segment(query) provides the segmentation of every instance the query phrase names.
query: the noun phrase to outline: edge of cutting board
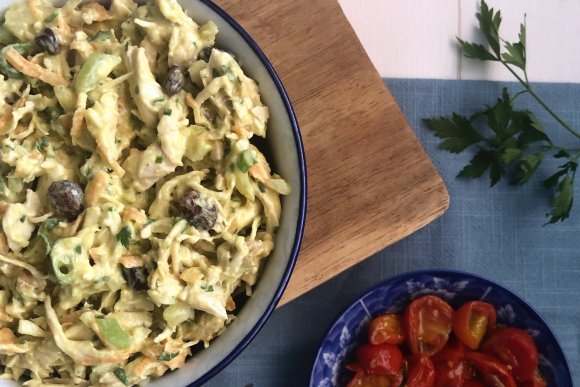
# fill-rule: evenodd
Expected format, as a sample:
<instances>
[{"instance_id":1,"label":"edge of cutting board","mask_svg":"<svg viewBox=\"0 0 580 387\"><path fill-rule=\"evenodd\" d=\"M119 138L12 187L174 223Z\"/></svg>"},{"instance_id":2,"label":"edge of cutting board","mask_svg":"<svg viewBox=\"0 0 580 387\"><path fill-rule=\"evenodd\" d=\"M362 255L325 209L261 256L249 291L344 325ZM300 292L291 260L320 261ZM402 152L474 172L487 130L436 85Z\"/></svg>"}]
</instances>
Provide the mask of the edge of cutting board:
<instances>
[{"instance_id":1,"label":"edge of cutting board","mask_svg":"<svg viewBox=\"0 0 580 387\"><path fill-rule=\"evenodd\" d=\"M443 181L409 126L387 87L375 69L336 0L257 0L242 2L235 0L216 0L258 43L274 66L288 92L299 120L305 148L308 172L308 212L302 248L291 279L279 305L285 304L386 247L418 230L443 214L449 206L449 196Z\"/></svg>"}]
</instances>

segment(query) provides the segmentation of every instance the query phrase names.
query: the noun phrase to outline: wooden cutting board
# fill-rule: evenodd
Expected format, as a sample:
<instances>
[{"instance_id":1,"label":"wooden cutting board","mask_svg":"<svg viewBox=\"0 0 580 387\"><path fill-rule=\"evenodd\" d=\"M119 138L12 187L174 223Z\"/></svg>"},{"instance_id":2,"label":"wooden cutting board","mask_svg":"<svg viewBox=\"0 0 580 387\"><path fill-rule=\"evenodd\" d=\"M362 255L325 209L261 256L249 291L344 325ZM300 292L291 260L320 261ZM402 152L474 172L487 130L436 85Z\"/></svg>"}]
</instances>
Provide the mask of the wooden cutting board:
<instances>
[{"instance_id":1,"label":"wooden cutting board","mask_svg":"<svg viewBox=\"0 0 580 387\"><path fill-rule=\"evenodd\" d=\"M308 178L308 211L304 239L296 267L280 305L292 300L378 251L412 233L442 215L448 207L449 199L444 183L409 127L394 99L373 66L336 0L215 0L243 26L262 48L280 76L296 111L302 134L306 153Z\"/></svg>"}]
</instances>

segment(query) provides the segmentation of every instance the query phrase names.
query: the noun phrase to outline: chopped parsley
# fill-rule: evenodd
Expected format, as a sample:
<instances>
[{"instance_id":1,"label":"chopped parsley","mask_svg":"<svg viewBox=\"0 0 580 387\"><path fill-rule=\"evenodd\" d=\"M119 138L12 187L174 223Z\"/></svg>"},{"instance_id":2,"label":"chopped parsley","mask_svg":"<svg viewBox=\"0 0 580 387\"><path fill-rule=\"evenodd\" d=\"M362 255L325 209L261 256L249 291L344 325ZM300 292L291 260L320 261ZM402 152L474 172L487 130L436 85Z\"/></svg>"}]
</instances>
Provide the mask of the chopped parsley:
<instances>
[{"instance_id":1,"label":"chopped parsley","mask_svg":"<svg viewBox=\"0 0 580 387\"><path fill-rule=\"evenodd\" d=\"M258 183L258 187L260 191L260 192L265 193L265 188L262 182L258 182L257 185Z\"/></svg>"},{"instance_id":2,"label":"chopped parsley","mask_svg":"<svg viewBox=\"0 0 580 387\"><path fill-rule=\"evenodd\" d=\"M160 361L169 361L178 356L180 352L178 351L179 352L170 353L164 352L159 355L157 359Z\"/></svg>"},{"instance_id":3,"label":"chopped parsley","mask_svg":"<svg viewBox=\"0 0 580 387\"><path fill-rule=\"evenodd\" d=\"M49 15L42 21L45 23L49 23L55 19L58 15L58 12L54 12Z\"/></svg>"},{"instance_id":4,"label":"chopped parsley","mask_svg":"<svg viewBox=\"0 0 580 387\"><path fill-rule=\"evenodd\" d=\"M161 164L162 163L164 159L163 156L157 156L155 160L156 165L157 164Z\"/></svg>"},{"instance_id":5,"label":"chopped parsley","mask_svg":"<svg viewBox=\"0 0 580 387\"><path fill-rule=\"evenodd\" d=\"M26 215L22 215L24 216L21 216L19 220L20 220L21 223L24 223L26 219Z\"/></svg>"},{"instance_id":6,"label":"chopped parsley","mask_svg":"<svg viewBox=\"0 0 580 387\"><path fill-rule=\"evenodd\" d=\"M170 109L166 108L165 110L164 108L163 114L167 116L170 116L172 113L172 109Z\"/></svg>"},{"instance_id":7,"label":"chopped parsley","mask_svg":"<svg viewBox=\"0 0 580 387\"><path fill-rule=\"evenodd\" d=\"M221 65L216 68L213 68L212 71L212 75L214 78L223 76L229 73L230 71L230 69L225 65Z\"/></svg>"},{"instance_id":8,"label":"chopped parsley","mask_svg":"<svg viewBox=\"0 0 580 387\"><path fill-rule=\"evenodd\" d=\"M82 250L82 246L81 245L77 245L74 250L77 254L81 254Z\"/></svg>"},{"instance_id":9,"label":"chopped parsley","mask_svg":"<svg viewBox=\"0 0 580 387\"><path fill-rule=\"evenodd\" d=\"M104 31L100 31L91 38L91 41L102 41L109 40L111 37L111 31L109 30L102 30Z\"/></svg>"},{"instance_id":10,"label":"chopped parsley","mask_svg":"<svg viewBox=\"0 0 580 387\"><path fill-rule=\"evenodd\" d=\"M128 226L124 226L119 232L116 237L117 241L121 243L125 248L129 248L131 242L132 236L132 231L130 227Z\"/></svg>"},{"instance_id":11,"label":"chopped parsley","mask_svg":"<svg viewBox=\"0 0 580 387\"><path fill-rule=\"evenodd\" d=\"M207 285L203 286L204 285L200 286L202 290L204 290L206 292L213 292L214 290L212 285Z\"/></svg>"},{"instance_id":12,"label":"chopped parsley","mask_svg":"<svg viewBox=\"0 0 580 387\"><path fill-rule=\"evenodd\" d=\"M154 105L164 103L165 101L165 99L163 98L159 98L152 101L152 102Z\"/></svg>"},{"instance_id":13,"label":"chopped parsley","mask_svg":"<svg viewBox=\"0 0 580 387\"><path fill-rule=\"evenodd\" d=\"M128 386L129 384L129 382L126 374L124 369L118 367L113 370L114 375L123 383L123 384Z\"/></svg>"},{"instance_id":14,"label":"chopped parsley","mask_svg":"<svg viewBox=\"0 0 580 387\"><path fill-rule=\"evenodd\" d=\"M55 227L59 223L58 219L54 218L50 218L43 222L43 226L48 230L50 230Z\"/></svg>"},{"instance_id":15,"label":"chopped parsley","mask_svg":"<svg viewBox=\"0 0 580 387\"><path fill-rule=\"evenodd\" d=\"M35 144L35 148L39 151L40 151L48 146L49 143L47 138L46 137L42 137L38 139Z\"/></svg>"}]
</instances>

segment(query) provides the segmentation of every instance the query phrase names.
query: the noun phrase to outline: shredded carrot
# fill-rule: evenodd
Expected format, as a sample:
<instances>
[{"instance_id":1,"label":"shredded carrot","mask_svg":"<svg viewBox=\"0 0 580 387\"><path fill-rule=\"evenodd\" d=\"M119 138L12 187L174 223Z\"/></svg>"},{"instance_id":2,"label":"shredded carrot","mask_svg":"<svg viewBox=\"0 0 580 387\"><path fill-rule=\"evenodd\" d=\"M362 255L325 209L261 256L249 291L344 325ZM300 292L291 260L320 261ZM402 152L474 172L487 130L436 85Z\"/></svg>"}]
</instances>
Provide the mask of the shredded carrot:
<instances>
[{"instance_id":1,"label":"shredded carrot","mask_svg":"<svg viewBox=\"0 0 580 387\"><path fill-rule=\"evenodd\" d=\"M125 268L129 268L140 267L144 266L144 262L141 256L129 255L131 256L121 256L119 259L119 263L121 263Z\"/></svg>"},{"instance_id":2,"label":"shredded carrot","mask_svg":"<svg viewBox=\"0 0 580 387\"><path fill-rule=\"evenodd\" d=\"M5 322L9 323L13 321L13 317L9 315L4 307L0 307L0 322Z\"/></svg>"},{"instance_id":3,"label":"shredded carrot","mask_svg":"<svg viewBox=\"0 0 580 387\"><path fill-rule=\"evenodd\" d=\"M225 307L228 312L234 311L236 309L236 305L232 297L231 296L227 299Z\"/></svg>"},{"instance_id":4,"label":"shredded carrot","mask_svg":"<svg viewBox=\"0 0 580 387\"><path fill-rule=\"evenodd\" d=\"M6 61L18 71L33 78L37 78L53 86L64 86L70 83L60 75L46 69L37 64L30 62L20 54L13 48L9 48L6 53Z\"/></svg>"},{"instance_id":5,"label":"shredded carrot","mask_svg":"<svg viewBox=\"0 0 580 387\"><path fill-rule=\"evenodd\" d=\"M96 173L94 178L88 182L86 189L86 201L88 206L94 206L103 193L109 181L109 178L106 172L101 170Z\"/></svg>"},{"instance_id":6,"label":"shredded carrot","mask_svg":"<svg viewBox=\"0 0 580 387\"><path fill-rule=\"evenodd\" d=\"M113 18L109 13L101 4L95 2L91 2L84 5L79 10L84 13L85 12L97 16L92 19L98 22L110 20Z\"/></svg>"},{"instance_id":7,"label":"shredded carrot","mask_svg":"<svg viewBox=\"0 0 580 387\"><path fill-rule=\"evenodd\" d=\"M258 162L249 168L249 174L256 179L263 183L270 179L271 177L270 173L271 171L269 166L263 155L259 154L258 157Z\"/></svg>"}]
</instances>

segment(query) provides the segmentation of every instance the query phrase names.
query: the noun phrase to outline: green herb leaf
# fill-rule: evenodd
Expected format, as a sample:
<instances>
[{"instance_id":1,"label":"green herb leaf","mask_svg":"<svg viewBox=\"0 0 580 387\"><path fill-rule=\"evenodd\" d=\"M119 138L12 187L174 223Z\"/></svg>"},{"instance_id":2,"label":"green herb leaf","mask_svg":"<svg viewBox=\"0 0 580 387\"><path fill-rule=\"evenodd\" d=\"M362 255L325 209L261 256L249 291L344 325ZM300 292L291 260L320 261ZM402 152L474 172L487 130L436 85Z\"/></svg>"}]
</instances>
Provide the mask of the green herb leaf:
<instances>
[{"instance_id":1,"label":"green herb leaf","mask_svg":"<svg viewBox=\"0 0 580 387\"><path fill-rule=\"evenodd\" d=\"M564 220L568 218L573 204L574 188L575 168L574 166L574 171L565 175L558 185L552 205L552 209L549 215L550 217L548 223L553 223Z\"/></svg>"},{"instance_id":2,"label":"green herb leaf","mask_svg":"<svg viewBox=\"0 0 580 387\"><path fill-rule=\"evenodd\" d=\"M178 351L179 352L170 353L164 352L159 355L157 359L160 361L169 361L178 356L180 352Z\"/></svg>"},{"instance_id":3,"label":"green herb leaf","mask_svg":"<svg viewBox=\"0 0 580 387\"><path fill-rule=\"evenodd\" d=\"M481 0L480 9L476 16L479 21L479 28L486 38L490 47L498 58L500 55L500 47L499 30L501 23L501 11L494 12L494 8L489 8L485 1Z\"/></svg>"},{"instance_id":4,"label":"green herb leaf","mask_svg":"<svg viewBox=\"0 0 580 387\"><path fill-rule=\"evenodd\" d=\"M113 370L114 375L125 385L127 386L130 384L129 383L125 370L122 368L121 368L118 367Z\"/></svg>"},{"instance_id":5,"label":"green herb leaf","mask_svg":"<svg viewBox=\"0 0 580 387\"><path fill-rule=\"evenodd\" d=\"M49 143L47 138L46 137L42 137L38 139L35 144L35 148L39 151L41 151L48 146Z\"/></svg>"},{"instance_id":6,"label":"green herb leaf","mask_svg":"<svg viewBox=\"0 0 580 387\"><path fill-rule=\"evenodd\" d=\"M493 152L486 150L480 150L471 160L467 166L466 166L459 172L458 177L462 177L477 178L483 175L483 174L490 166L493 161Z\"/></svg>"},{"instance_id":7,"label":"green herb leaf","mask_svg":"<svg viewBox=\"0 0 580 387\"><path fill-rule=\"evenodd\" d=\"M257 184L258 186L258 190L259 188L260 192L265 193L265 188L262 182L258 182Z\"/></svg>"},{"instance_id":8,"label":"green herb leaf","mask_svg":"<svg viewBox=\"0 0 580 387\"><path fill-rule=\"evenodd\" d=\"M527 110L515 112L515 116L512 119L514 123L522 128L518 140L519 144L523 147L530 144L543 141L551 144L551 141L545 132L543 125L539 121L535 114Z\"/></svg>"},{"instance_id":9,"label":"green herb leaf","mask_svg":"<svg viewBox=\"0 0 580 387\"><path fill-rule=\"evenodd\" d=\"M125 225L119 232L116 237L117 241L121 243L125 248L129 248L131 242L132 236L132 231L130 227L131 226Z\"/></svg>"},{"instance_id":10,"label":"green herb leaf","mask_svg":"<svg viewBox=\"0 0 580 387\"><path fill-rule=\"evenodd\" d=\"M443 117L422 120L428 127L436 131L435 135L440 138L445 139L440 145L440 147L454 153L460 153L468 147L484 139L473 127L469 119L463 116L454 113L451 119Z\"/></svg>"},{"instance_id":11,"label":"green herb leaf","mask_svg":"<svg viewBox=\"0 0 580 387\"><path fill-rule=\"evenodd\" d=\"M526 69L526 64L525 47L520 42L514 43L506 42L505 45L507 52L502 54L502 58L506 63L512 64L521 69L524 70Z\"/></svg>"},{"instance_id":12,"label":"green herb leaf","mask_svg":"<svg viewBox=\"0 0 580 387\"><path fill-rule=\"evenodd\" d=\"M505 87L502 92L502 97L497 99L496 104L487 110L486 114L488 118L488 125L497 136L497 141L501 143L516 133L519 128L515 125L510 125L513 114L513 108L511 99L507 90Z\"/></svg>"},{"instance_id":13,"label":"green herb leaf","mask_svg":"<svg viewBox=\"0 0 580 387\"><path fill-rule=\"evenodd\" d=\"M112 35L110 30L102 30L104 31L99 31L89 40L94 41L105 41L111 39Z\"/></svg>"},{"instance_id":14,"label":"green herb leaf","mask_svg":"<svg viewBox=\"0 0 580 387\"><path fill-rule=\"evenodd\" d=\"M161 164L162 163L164 159L163 156L157 156L155 160L156 165L157 164Z\"/></svg>"},{"instance_id":15,"label":"green herb leaf","mask_svg":"<svg viewBox=\"0 0 580 387\"><path fill-rule=\"evenodd\" d=\"M81 245L77 245L74 250L76 250L74 251L78 254L81 254L82 252L82 247Z\"/></svg>"},{"instance_id":16,"label":"green herb leaf","mask_svg":"<svg viewBox=\"0 0 580 387\"><path fill-rule=\"evenodd\" d=\"M50 14L42 21L45 23L50 23L52 21L58 16L58 12L54 12Z\"/></svg>"},{"instance_id":17,"label":"green herb leaf","mask_svg":"<svg viewBox=\"0 0 580 387\"><path fill-rule=\"evenodd\" d=\"M517 172L515 178L515 183L519 184L523 184L527 182L534 174L541 163L544 157L544 153L537 153L526 156L522 158Z\"/></svg>"},{"instance_id":18,"label":"green herb leaf","mask_svg":"<svg viewBox=\"0 0 580 387\"><path fill-rule=\"evenodd\" d=\"M212 77L216 78L217 77L223 76L229 73L230 71L230 69L225 65L221 65L216 68L212 68Z\"/></svg>"},{"instance_id":19,"label":"green herb leaf","mask_svg":"<svg viewBox=\"0 0 580 387\"><path fill-rule=\"evenodd\" d=\"M172 114L172 109L168 109L166 108L163 113L164 115L169 116Z\"/></svg>"},{"instance_id":20,"label":"green herb leaf","mask_svg":"<svg viewBox=\"0 0 580 387\"><path fill-rule=\"evenodd\" d=\"M200 286L202 290L203 290L207 292L213 292L214 290L213 286L211 285L204 285Z\"/></svg>"},{"instance_id":21,"label":"green herb leaf","mask_svg":"<svg viewBox=\"0 0 580 387\"><path fill-rule=\"evenodd\" d=\"M498 59L491 53L481 44L471 43L465 41L459 38L457 38L460 47L465 57L473 59L477 59L483 61L498 61Z\"/></svg>"}]
</instances>

